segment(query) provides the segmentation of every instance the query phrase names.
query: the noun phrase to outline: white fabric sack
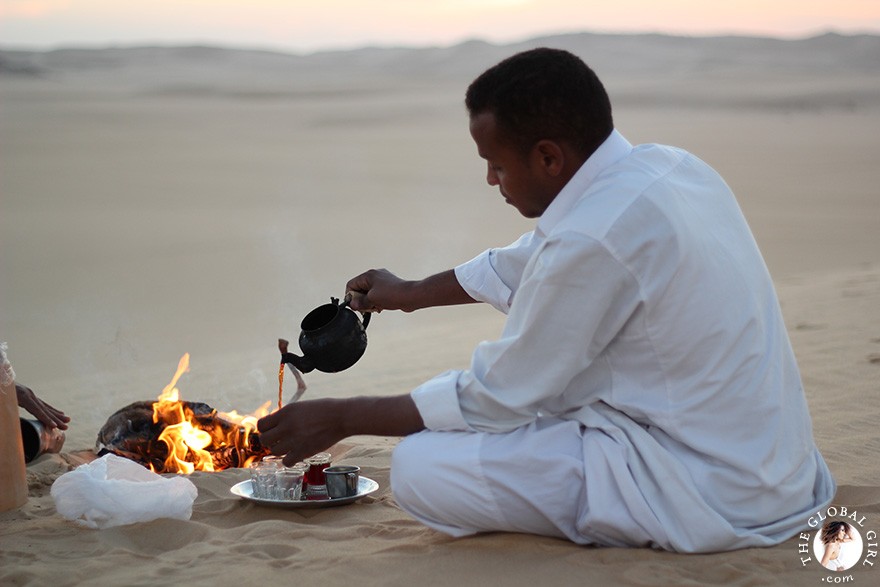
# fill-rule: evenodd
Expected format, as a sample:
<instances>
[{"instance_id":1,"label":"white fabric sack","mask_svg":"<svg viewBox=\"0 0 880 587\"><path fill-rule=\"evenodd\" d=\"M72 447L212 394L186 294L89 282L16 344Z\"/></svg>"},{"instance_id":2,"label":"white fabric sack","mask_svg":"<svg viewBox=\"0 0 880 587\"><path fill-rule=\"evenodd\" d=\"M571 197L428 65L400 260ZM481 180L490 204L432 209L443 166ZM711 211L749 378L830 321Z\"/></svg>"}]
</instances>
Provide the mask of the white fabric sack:
<instances>
[{"instance_id":1,"label":"white fabric sack","mask_svg":"<svg viewBox=\"0 0 880 587\"><path fill-rule=\"evenodd\" d=\"M6 355L6 351L8 350L8 346L6 342L0 342L0 387L7 387L13 384L15 379L15 374L11 364Z\"/></svg>"},{"instance_id":2,"label":"white fabric sack","mask_svg":"<svg viewBox=\"0 0 880 587\"><path fill-rule=\"evenodd\" d=\"M51 491L58 512L65 518L89 528L104 528L154 520L160 518L171 518L187 520L191 517L193 503L198 493L194 484L183 476L163 477L130 460L108 453L99 459L81 466L59 477L52 486Z\"/></svg>"}]
</instances>

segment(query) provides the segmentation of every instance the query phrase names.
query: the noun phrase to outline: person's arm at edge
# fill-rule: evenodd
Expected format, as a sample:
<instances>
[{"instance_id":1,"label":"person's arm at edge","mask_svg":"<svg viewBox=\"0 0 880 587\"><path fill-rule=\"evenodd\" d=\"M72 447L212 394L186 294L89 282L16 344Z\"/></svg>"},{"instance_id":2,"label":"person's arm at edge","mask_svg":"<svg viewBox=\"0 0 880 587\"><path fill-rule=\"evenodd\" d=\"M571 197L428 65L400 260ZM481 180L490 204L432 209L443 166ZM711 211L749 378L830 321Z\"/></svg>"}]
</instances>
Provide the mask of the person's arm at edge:
<instances>
[{"instance_id":1,"label":"person's arm at edge","mask_svg":"<svg viewBox=\"0 0 880 587\"><path fill-rule=\"evenodd\" d=\"M63 430L67 430L70 419L65 413L52 406L38 397L31 388L20 383L16 382L15 387L18 405L37 418L41 423L50 428L57 428Z\"/></svg>"}]
</instances>

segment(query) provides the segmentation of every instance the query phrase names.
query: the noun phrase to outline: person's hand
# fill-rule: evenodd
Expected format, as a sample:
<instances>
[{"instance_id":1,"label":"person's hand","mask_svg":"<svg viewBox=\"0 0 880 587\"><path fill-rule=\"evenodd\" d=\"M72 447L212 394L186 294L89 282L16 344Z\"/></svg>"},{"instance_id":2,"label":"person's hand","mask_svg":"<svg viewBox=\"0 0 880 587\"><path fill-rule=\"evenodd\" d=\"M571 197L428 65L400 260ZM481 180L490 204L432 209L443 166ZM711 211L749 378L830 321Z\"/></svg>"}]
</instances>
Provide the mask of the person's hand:
<instances>
[{"instance_id":1,"label":"person's hand","mask_svg":"<svg viewBox=\"0 0 880 587\"><path fill-rule=\"evenodd\" d=\"M283 463L288 466L329 448L346 437L356 435L403 436L423 430L424 424L415 403L409 394L394 396L363 396L341 399L328 398L291 403L267 416L260 419L257 424L260 437L260 443L275 455L284 455Z\"/></svg>"},{"instance_id":2,"label":"person's hand","mask_svg":"<svg viewBox=\"0 0 880 587\"><path fill-rule=\"evenodd\" d=\"M410 312L416 309L408 293L412 282L401 279L386 269L372 269L353 278L346 284L346 291L352 294L350 308L362 312L379 312L385 309L392 310L402 310L406 312Z\"/></svg>"},{"instance_id":3,"label":"person's hand","mask_svg":"<svg viewBox=\"0 0 880 587\"><path fill-rule=\"evenodd\" d=\"M58 428L62 430L67 430L70 418L61 411L57 409L40 399L29 387L15 383L18 405L37 418L41 423L50 428Z\"/></svg>"},{"instance_id":4,"label":"person's hand","mask_svg":"<svg viewBox=\"0 0 880 587\"><path fill-rule=\"evenodd\" d=\"M342 412L341 405L342 400L332 399L319 399L291 403L260 419L257 424L260 437L260 443L275 455L284 455L283 463L288 466L327 449L346 436L340 416Z\"/></svg>"}]
</instances>

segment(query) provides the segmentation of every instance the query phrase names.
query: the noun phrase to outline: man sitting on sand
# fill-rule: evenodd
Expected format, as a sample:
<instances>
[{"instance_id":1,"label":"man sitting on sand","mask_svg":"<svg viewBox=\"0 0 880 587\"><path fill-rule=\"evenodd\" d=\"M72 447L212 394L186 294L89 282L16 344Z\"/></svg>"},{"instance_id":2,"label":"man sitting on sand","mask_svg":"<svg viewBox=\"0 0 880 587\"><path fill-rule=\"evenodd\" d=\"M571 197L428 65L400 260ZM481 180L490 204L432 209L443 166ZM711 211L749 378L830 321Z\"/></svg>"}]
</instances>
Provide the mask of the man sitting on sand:
<instances>
[{"instance_id":1,"label":"man sitting on sand","mask_svg":"<svg viewBox=\"0 0 880 587\"><path fill-rule=\"evenodd\" d=\"M538 49L511 56L479 76L466 91L471 131L480 156L488 162L487 182L524 216L538 219L534 230L507 247L490 250L454 269L417 281L405 281L384 270L371 270L348 281L354 310L402 310L483 301L508 314L501 338L477 346L469 370L445 372L403 396L313 400L290 405L258 422L263 441L289 465L356 433L405 437L395 449L391 466L392 488L398 504L421 522L456 537L487 531L523 532L565 538L585 545L646 546L684 552L707 552L777 544L800 530L809 516L831 501L836 487L815 443L801 381L770 277L733 194L718 173L684 150L660 145L631 145L613 126L609 99L598 77L578 58L564 50Z\"/></svg>"}]
</instances>

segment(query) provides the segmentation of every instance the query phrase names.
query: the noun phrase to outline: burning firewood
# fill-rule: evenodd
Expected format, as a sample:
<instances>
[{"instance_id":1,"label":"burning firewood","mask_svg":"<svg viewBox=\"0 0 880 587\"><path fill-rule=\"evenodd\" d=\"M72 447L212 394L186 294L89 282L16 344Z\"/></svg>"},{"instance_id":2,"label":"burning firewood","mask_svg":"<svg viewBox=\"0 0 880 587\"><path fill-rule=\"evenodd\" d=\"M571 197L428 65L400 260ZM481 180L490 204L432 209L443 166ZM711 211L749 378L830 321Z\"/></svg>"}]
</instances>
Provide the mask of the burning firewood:
<instances>
[{"instance_id":1,"label":"burning firewood","mask_svg":"<svg viewBox=\"0 0 880 587\"><path fill-rule=\"evenodd\" d=\"M165 473L190 473L196 470L214 471L234 467L242 467L271 453L260 444L256 423L260 414L242 417L235 412L221 413L203 403L180 401L176 382L189 369L189 355L185 354L180 361L175 375L156 400L135 402L119 410L111 416L99 432L95 449L100 456L109 452L135 461L156 472ZM263 415L270 402L266 402L261 410Z\"/></svg>"},{"instance_id":2,"label":"burning firewood","mask_svg":"<svg viewBox=\"0 0 880 587\"><path fill-rule=\"evenodd\" d=\"M176 382L189 369L189 355L185 354L180 361L175 375L156 400L135 402L115 412L100 430L96 442L95 451L100 456L109 452L130 459L156 472L163 473L190 473L196 470L212 471L245 466L268 455L270 451L261 445L256 427L258 417L265 414L270 402L261 407L261 414L242 417L235 412L221 413L206 404L180 400ZM289 365L297 381L297 390L291 402L298 400L307 388L302 376L294 367ZM278 408L282 407L284 362L279 371L279 385ZM279 348L283 354L287 351L288 341L279 339Z\"/></svg>"},{"instance_id":3,"label":"burning firewood","mask_svg":"<svg viewBox=\"0 0 880 587\"><path fill-rule=\"evenodd\" d=\"M158 473L185 472L186 466L169 459L172 453L168 443L160 438L168 427L181 424L173 417L164 417L154 420L154 401L139 401L122 408L110 416L99 432L95 447L96 453L100 456L109 452L133 460ZM190 419L191 425L207 434L212 441L203 449L210 457L210 465L202 468L209 470L219 470L243 466L250 462L261 459L270 452L260 444L259 433L228 419L207 404L197 402L179 401L181 414ZM193 469L195 469L196 459L192 459Z\"/></svg>"}]
</instances>

